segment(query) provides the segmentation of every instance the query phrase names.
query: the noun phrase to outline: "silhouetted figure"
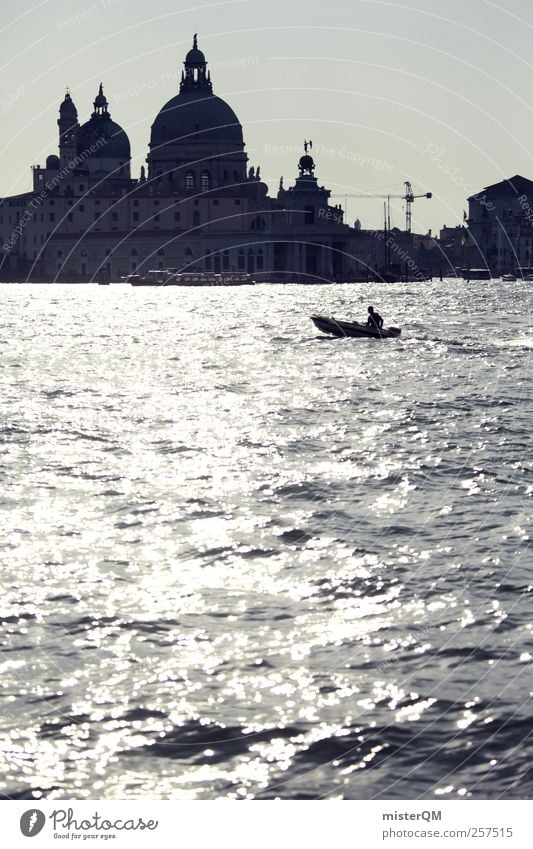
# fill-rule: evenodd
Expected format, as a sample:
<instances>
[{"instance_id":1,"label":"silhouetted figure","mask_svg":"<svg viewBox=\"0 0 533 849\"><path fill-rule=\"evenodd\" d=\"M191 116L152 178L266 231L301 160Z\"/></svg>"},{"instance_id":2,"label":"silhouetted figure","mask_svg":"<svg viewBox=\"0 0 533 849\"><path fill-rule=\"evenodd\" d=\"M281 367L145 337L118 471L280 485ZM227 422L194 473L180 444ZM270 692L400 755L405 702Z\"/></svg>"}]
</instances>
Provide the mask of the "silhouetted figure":
<instances>
[{"instance_id":1,"label":"silhouetted figure","mask_svg":"<svg viewBox=\"0 0 533 849\"><path fill-rule=\"evenodd\" d=\"M368 314L367 325L371 328L376 330L380 330L383 326L383 320L381 316L374 310L373 306L368 306Z\"/></svg>"}]
</instances>

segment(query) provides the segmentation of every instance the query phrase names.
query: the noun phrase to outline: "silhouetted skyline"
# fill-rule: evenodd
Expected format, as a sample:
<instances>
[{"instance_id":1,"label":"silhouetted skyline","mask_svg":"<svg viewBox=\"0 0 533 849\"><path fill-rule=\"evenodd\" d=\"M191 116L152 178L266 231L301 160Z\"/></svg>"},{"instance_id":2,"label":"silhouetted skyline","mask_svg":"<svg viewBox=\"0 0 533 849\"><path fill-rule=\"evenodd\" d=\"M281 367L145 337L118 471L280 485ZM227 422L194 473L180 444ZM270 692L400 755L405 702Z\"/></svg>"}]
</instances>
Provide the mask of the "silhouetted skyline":
<instances>
[{"instance_id":1,"label":"silhouetted skyline","mask_svg":"<svg viewBox=\"0 0 533 849\"><path fill-rule=\"evenodd\" d=\"M133 167L142 165L154 113L179 88L180 58L193 32L199 32L217 76L217 92L232 104L246 130L247 154L262 166L262 176L273 192L281 176L295 178L295 149L305 137L314 139L313 153L322 178L343 203L345 193L397 191L408 178L418 190L434 192L434 200L416 202L412 221L417 231L460 223L467 195L515 173L533 174L529 144L533 123L530 95L532 67L529 58L533 16L526 0L514 3L510 12L483 0L443 4L415 2L408 9L397 3L336 0L333 4L281 3L275 0L267 7L257 2L221 2L191 11L164 0L154 10L137 0L101 0L76 9L66 0L55 0L35 6L26 1L4 11L4 61L1 111L3 124L1 196L24 191L30 187L29 164L40 164L56 143L50 116L68 84L77 103L92 103L95 86L103 79L114 116L132 140ZM349 201L347 221L359 216L365 227L377 227L382 219L382 203L376 200ZM402 203L392 207L393 223L402 226Z\"/></svg>"}]
</instances>

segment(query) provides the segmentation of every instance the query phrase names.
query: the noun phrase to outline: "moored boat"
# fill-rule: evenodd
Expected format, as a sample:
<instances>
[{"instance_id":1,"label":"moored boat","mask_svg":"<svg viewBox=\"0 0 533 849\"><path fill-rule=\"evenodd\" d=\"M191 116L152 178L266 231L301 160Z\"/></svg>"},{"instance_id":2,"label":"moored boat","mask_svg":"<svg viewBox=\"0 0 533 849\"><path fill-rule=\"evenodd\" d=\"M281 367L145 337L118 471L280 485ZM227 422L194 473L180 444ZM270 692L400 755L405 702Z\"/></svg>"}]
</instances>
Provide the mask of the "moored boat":
<instances>
[{"instance_id":1,"label":"moored boat","mask_svg":"<svg viewBox=\"0 0 533 849\"><path fill-rule=\"evenodd\" d=\"M241 272L227 272L217 273L201 271L193 271L183 272L172 269L147 271L143 274L130 274L125 280L133 286L224 286L253 285L255 282L249 273Z\"/></svg>"},{"instance_id":2,"label":"moored boat","mask_svg":"<svg viewBox=\"0 0 533 849\"><path fill-rule=\"evenodd\" d=\"M529 267L522 267L518 266L516 270L516 279L523 280L528 282L533 281L533 268L528 266Z\"/></svg>"},{"instance_id":3,"label":"moored boat","mask_svg":"<svg viewBox=\"0 0 533 849\"><path fill-rule=\"evenodd\" d=\"M460 271L461 276L469 282L476 280L489 280L494 279L491 270L486 267L484 268L462 268Z\"/></svg>"},{"instance_id":4,"label":"moored boat","mask_svg":"<svg viewBox=\"0 0 533 849\"><path fill-rule=\"evenodd\" d=\"M318 329L327 334L339 337L370 338L382 339L389 338L398 338L401 334L401 329L396 327L392 327L377 329L372 329L368 325L355 322L350 322L336 319L332 317L314 315L310 318Z\"/></svg>"}]
</instances>

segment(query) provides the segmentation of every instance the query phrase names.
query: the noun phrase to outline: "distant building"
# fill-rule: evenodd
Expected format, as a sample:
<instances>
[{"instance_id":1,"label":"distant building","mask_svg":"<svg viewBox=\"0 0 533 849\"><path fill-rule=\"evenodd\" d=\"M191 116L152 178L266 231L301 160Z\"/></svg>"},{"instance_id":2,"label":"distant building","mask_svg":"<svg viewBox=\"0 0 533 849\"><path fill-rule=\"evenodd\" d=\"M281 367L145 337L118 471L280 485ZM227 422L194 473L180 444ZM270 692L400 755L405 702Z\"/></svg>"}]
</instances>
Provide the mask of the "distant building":
<instances>
[{"instance_id":1,"label":"distant building","mask_svg":"<svg viewBox=\"0 0 533 849\"><path fill-rule=\"evenodd\" d=\"M230 106L214 94L204 54L198 49L196 40L186 56L179 93L163 106L152 125L147 166L136 179L130 174L130 144L126 133L111 117L108 103L101 84L88 122L80 124L72 97L68 92L59 109L59 156L48 156L45 167L33 168L33 191L0 200L0 228L3 274L32 279L81 279L115 278L136 271L164 268L247 271L255 275L342 276L353 264L350 254L350 235L354 231L343 223L343 209L329 204L330 192L316 182L314 161L306 151L299 164L299 174L293 187L280 188L276 199L269 197L258 168L248 167L241 125Z\"/></svg>"},{"instance_id":2,"label":"distant building","mask_svg":"<svg viewBox=\"0 0 533 849\"><path fill-rule=\"evenodd\" d=\"M495 275L512 272L519 268L530 268L533 263L533 182L521 176L517 175L512 178L487 187L469 198L468 231L469 239L466 264L471 267L480 267L487 268Z\"/></svg>"},{"instance_id":3,"label":"distant building","mask_svg":"<svg viewBox=\"0 0 533 849\"><path fill-rule=\"evenodd\" d=\"M439 243L442 257L441 266L444 269L446 276L451 276L456 270L461 269L465 266L465 259L467 255L468 233L465 226L459 225L452 227L444 225L440 231L439 236Z\"/></svg>"},{"instance_id":4,"label":"distant building","mask_svg":"<svg viewBox=\"0 0 533 849\"><path fill-rule=\"evenodd\" d=\"M44 167L33 167L33 191L0 200L0 273L3 278L41 280L79 280L114 279L130 273L166 268L217 271L247 271L259 279L349 279L370 277L385 264L383 245L374 232L344 224L342 207L330 204L330 190L318 184L310 142L305 145L294 184L285 188L282 179L276 198L271 198L258 168L249 167L241 126L231 106L214 94L207 62L195 39L186 57L179 92L161 108L152 126L146 165L137 176L131 176L131 146L126 132L113 119L101 84L89 120L80 124L71 93L67 93L59 108L59 156L49 155ZM409 233L396 238L396 242L408 242L397 264L405 268L413 244Z\"/></svg>"}]
</instances>

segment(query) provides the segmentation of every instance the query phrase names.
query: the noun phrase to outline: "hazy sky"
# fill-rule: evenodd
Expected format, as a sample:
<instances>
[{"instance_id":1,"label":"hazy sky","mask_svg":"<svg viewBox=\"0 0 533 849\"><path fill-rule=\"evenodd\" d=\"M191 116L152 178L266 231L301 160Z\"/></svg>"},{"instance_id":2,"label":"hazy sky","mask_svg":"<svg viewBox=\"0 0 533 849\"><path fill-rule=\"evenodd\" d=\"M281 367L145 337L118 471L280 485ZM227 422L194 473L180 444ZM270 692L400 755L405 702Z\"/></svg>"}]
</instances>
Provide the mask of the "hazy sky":
<instances>
[{"instance_id":1,"label":"hazy sky","mask_svg":"<svg viewBox=\"0 0 533 849\"><path fill-rule=\"evenodd\" d=\"M220 0L194 5L193 0L23 0L13 3L1 0L1 148L0 196L30 190L32 164L43 164L48 154L57 152L57 109L68 84L82 121L89 117L99 81L103 80L113 119L127 130L132 146L132 174L137 176L146 156L151 125L161 106L176 93L184 55L196 31L211 68L215 93L230 102L243 125L248 155L275 194L281 174L288 186L297 174L298 146L311 137L319 181L341 196L356 192L400 193L407 178L419 192L433 191L433 200L417 200L413 209L415 231L461 223L468 193L516 173L533 178L533 0L446 0L329 0L325 2L294 0ZM378 226L382 220L382 200L349 200L349 221L359 215L365 228ZM393 224L403 225L402 200L393 207Z\"/></svg>"}]
</instances>

